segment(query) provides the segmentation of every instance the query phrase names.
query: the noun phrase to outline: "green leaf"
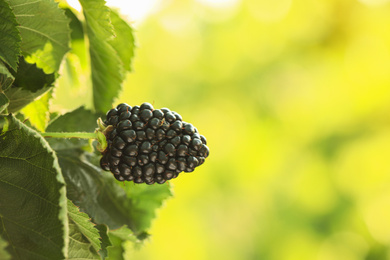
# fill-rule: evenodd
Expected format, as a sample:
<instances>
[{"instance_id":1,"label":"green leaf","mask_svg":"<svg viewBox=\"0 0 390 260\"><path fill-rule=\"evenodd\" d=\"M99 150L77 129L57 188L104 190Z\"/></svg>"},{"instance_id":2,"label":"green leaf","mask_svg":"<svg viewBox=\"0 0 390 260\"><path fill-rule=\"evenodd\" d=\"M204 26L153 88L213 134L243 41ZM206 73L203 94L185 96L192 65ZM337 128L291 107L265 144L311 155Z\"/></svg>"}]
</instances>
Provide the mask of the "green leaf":
<instances>
[{"instance_id":1,"label":"green leaf","mask_svg":"<svg viewBox=\"0 0 390 260\"><path fill-rule=\"evenodd\" d=\"M107 247L112 246L108 234L108 228L107 226L103 224L98 224L100 225L96 225L96 227L99 231L99 232L101 239L101 245L102 249L99 252L99 253L102 258L102 259L106 259L107 255L108 255L107 248Z\"/></svg>"},{"instance_id":2,"label":"green leaf","mask_svg":"<svg viewBox=\"0 0 390 260\"><path fill-rule=\"evenodd\" d=\"M8 243L7 251L12 255L13 259L64 259L67 255L65 248L67 248L67 216L64 180L55 154L44 139L36 132L22 123L11 115L0 117L8 123L3 124L3 130L0 138L0 234Z\"/></svg>"},{"instance_id":3,"label":"green leaf","mask_svg":"<svg viewBox=\"0 0 390 260\"><path fill-rule=\"evenodd\" d=\"M48 74L58 71L61 62L64 55L69 49L70 34L69 21L63 10L59 8L57 3L53 0L9 0L9 4L13 10L17 20L20 25L18 26L22 38L21 49L29 63L36 63L38 67Z\"/></svg>"},{"instance_id":4,"label":"green leaf","mask_svg":"<svg viewBox=\"0 0 390 260\"><path fill-rule=\"evenodd\" d=\"M34 127L38 130L42 132L44 132L49 120L49 102L52 96L52 93L53 92L49 91L43 95L37 100L29 104L20 111L24 114L24 115Z\"/></svg>"},{"instance_id":5,"label":"green leaf","mask_svg":"<svg viewBox=\"0 0 390 260\"><path fill-rule=\"evenodd\" d=\"M129 229L125 226L124 226L116 230L113 230L109 232L109 237L112 244L112 245L107 248L108 254L107 260L120 260L124 259L124 254L127 248L126 243L127 241L131 241L133 244L140 243L140 242L130 229Z\"/></svg>"},{"instance_id":6,"label":"green leaf","mask_svg":"<svg viewBox=\"0 0 390 260\"><path fill-rule=\"evenodd\" d=\"M0 61L0 92L1 90L3 91L7 90L12 84L13 80L14 82L14 77L9 71L5 65Z\"/></svg>"},{"instance_id":7,"label":"green leaf","mask_svg":"<svg viewBox=\"0 0 390 260\"><path fill-rule=\"evenodd\" d=\"M6 246L7 248L8 243L0 237L0 259L5 260L9 260L11 259L11 255L6 251Z\"/></svg>"},{"instance_id":8,"label":"green leaf","mask_svg":"<svg viewBox=\"0 0 390 260\"><path fill-rule=\"evenodd\" d=\"M83 106L73 111L58 117L50 123L45 132L94 132L97 127L97 121L98 115L93 113L89 110L85 109ZM53 149L57 150L79 148L83 147L88 146L88 141L84 139L76 140L78 139L47 139Z\"/></svg>"},{"instance_id":9,"label":"green leaf","mask_svg":"<svg viewBox=\"0 0 390 260\"><path fill-rule=\"evenodd\" d=\"M139 232L146 232L150 228L152 221L156 216L156 210L162 206L165 200L172 196L172 192L169 184L159 185L155 185L139 184L137 185L131 185L121 186L126 192L128 198L131 205L132 210L129 212L130 216L129 216L133 221L136 228L135 230L138 231L137 235L141 234Z\"/></svg>"},{"instance_id":10,"label":"green leaf","mask_svg":"<svg viewBox=\"0 0 390 260\"><path fill-rule=\"evenodd\" d=\"M84 31L83 26L81 22L73 12L70 8L64 8L65 14L70 20L69 26L71 30L71 39L74 40L84 40Z\"/></svg>"},{"instance_id":11,"label":"green leaf","mask_svg":"<svg viewBox=\"0 0 390 260\"><path fill-rule=\"evenodd\" d=\"M113 28L110 21L110 11L105 5L105 0L80 0L86 21L87 32L90 48L89 46L91 65L91 72L93 88L93 99L95 109L100 112L105 112L111 108L113 101L118 95L121 88L121 84L124 78L124 69L121 60L109 42L114 37Z\"/></svg>"},{"instance_id":12,"label":"green leaf","mask_svg":"<svg viewBox=\"0 0 390 260\"><path fill-rule=\"evenodd\" d=\"M69 234L70 238L69 251L69 259L81 258L86 259L101 259L97 253L101 248L98 229L95 228L95 224L92 223L88 215L84 213L79 211L77 207L68 199L68 213L70 230Z\"/></svg>"},{"instance_id":13,"label":"green leaf","mask_svg":"<svg viewBox=\"0 0 390 260\"><path fill-rule=\"evenodd\" d=\"M1 34L0 41L0 59L7 63L13 70L17 69L18 58L21 52L20 48L21 38L18 28L17 29L18 24L14 14L8 3L4 0L0 0L0 36Z\"/></svg>"},{"instance_id":14,"label":"green leaf","mask_svg":"<svg viewBox=\"0 0 390 260\"><path fill-rule=\"evenodd\" d=\"M5 94L1 92L0 93L0 113L1 113L6 109L9 104L9 100Z\"/></svg>"},{"instance_id":15,"label":"green leaf","mask_svg":"<svg viewBox=\"0 0 390 260\"><path fill-rule=\"evenodd\" d=\"M19 63L19 68L17 72L12 72L15 79L12 85L12 87L8 88L5 92L10 101L9 112L15 112L19 110L47 91L52 87L55 80L55 74L46 74L34 64L27 63L21 56Z\"/></svg>"},{"instance_id":16,"label":"green leaf","mask_svg":"<svg viewBox=\"0 0 390 260\"><path fill-rule=\"evenodd\" d=\"M110 172L102 171L98 165L99 156L84 152L79 149L57 150L59 161L67 186L67 193L69 198L83 211L92 217L95 223L101 224L105 224L111 229L116 229L126 224L137 236L144 237L154 218L156 209L162 205L163 201L171 195L170 185L156 185L150 186L145 184L123 183L116 181Z\"/></svg>"},{"instance_id":17,"label":"green leaf","mask_svg":"<svg viewBox=\"0 0 390 260\"><path fill-rule=\"evenodd\" d=\"M132 220L129 216L130 206L127 201L126 193L119 187L119 183L113 178L112 174L108 172L104 172L95 165L91 163L91 155L79 149L63 149L57 151L59 161L67 186L67 192L68 198L72 200L75 205L79 206L81 210L93 218L94 223L101 224L105 224L111 229L115 229L120 227L125 224L130 226L134 226Z\"/></svg>"},{"instance_id":18,"label":"green leaf","mask_svg":"<svg viewBox=\"0 0 390 260\"><path fill-rule=\"evenodd\" d=\"M111 21L113 25L115 33L115 37L109 42L118 54L122 62L123 66L126 71L131 71L131 62L134 56L134 47L135 49L133 30L127 22L123 20L117 12L111 9L110 15Z\"/></svg>"}]
</instances>

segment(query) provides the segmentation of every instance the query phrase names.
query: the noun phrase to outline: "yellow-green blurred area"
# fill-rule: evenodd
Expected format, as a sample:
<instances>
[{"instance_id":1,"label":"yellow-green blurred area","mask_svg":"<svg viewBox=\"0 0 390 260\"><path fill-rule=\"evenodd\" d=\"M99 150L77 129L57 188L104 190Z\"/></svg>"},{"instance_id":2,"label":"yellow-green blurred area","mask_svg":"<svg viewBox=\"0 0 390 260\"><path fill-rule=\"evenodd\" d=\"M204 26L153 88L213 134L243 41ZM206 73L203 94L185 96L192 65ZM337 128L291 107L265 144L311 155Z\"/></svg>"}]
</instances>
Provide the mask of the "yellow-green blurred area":
<instances>
[{"instance_id":1,"label":"yellow-green blurred area","mask_svg":"<svg viewBox=\"0 0 390 260\"><path fill-rule=\"evenodd\" d=\"M210 259L236 260L245 259L276 260L373 260L390 259L390 0L271 0L214 1L215 5L193 0L172 0L163 2L159 10L138 26L136 32L137 46L133 72L127 78L122 95L118 101L136 105L146 101L154 104L156 108L167 107L180 113L185 121L193 123L208 140L210 155L205 164L192 173L184 173L172 182L175 195L160 209L151 229L151 238L141 250L127 252L129 259L157 260Z\"/></svg>"},{"instance_id":2,"label":"yellow-green blurred area","mask_svg":"<svg viewBox=\"0 0 390 260\"><path fill-rule=\"evenodd\" d=\"M192 122L207 139L211 152L207 161L193 173L184 174L173 181L175 196L160 210L151 230L152 238L139 252L129 252L129 259L192 259L331 260L390 259L390 3L384 0L368 1L252 0L232 1L224 5L206 5L199 1L170 0L136 29L137 48L133 74L129 75L120 101L137 104L147 101L154 103L154 107L168 107L180 113L185 121Z\"/></svg>"}]
</instances>

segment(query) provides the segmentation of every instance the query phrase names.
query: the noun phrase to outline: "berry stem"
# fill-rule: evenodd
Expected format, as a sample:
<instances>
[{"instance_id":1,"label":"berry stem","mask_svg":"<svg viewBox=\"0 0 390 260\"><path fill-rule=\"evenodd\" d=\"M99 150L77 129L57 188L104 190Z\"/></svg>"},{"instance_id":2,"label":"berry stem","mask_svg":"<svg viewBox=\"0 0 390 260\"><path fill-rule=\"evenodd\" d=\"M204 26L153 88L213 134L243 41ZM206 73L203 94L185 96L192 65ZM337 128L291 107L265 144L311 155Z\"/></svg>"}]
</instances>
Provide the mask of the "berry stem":
<instances>
[{"instance_id":1,"label":"berry stem","mask_svg":"<svg viewBox=\"0 0 390 260\"><path fill-rule=\"evenodd\" d=\"M40 134L44 137L55 138L71 138L88 139L96 139L98 138L97 133L81 132L46 132Z\"/></svg>"}]
</instances>

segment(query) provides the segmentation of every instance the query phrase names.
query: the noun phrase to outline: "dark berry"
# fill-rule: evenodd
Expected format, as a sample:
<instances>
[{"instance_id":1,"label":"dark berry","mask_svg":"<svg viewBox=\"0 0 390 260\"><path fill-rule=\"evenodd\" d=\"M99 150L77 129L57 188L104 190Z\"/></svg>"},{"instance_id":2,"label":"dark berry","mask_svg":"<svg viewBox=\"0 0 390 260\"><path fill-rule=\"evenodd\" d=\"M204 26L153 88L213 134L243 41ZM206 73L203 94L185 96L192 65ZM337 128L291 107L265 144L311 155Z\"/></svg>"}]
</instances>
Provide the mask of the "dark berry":
<instances>
[{"instance_id":1,"label":"dark berry","mask_svg":"<svg viewBox=\"0 0 390 260\"><path fill-rule=\"evenodd\" d=\"M183 125L181 121L177 120L171 124L171 129L172 129L178 132L181 131Z\"/></svg>"},{"instance_id":2,"label":"dark berry","mask_svg":"<svg viewBox=\"0 0 390 260\"><path fill-rule=\"evenodd\" d=\"M207 139L202 135L200 135L200 138L203 144L207 145Z\"/></svg>"},{"instance_id":3,"label":"dark berry","mask_svg":"<svg viewBox=\"0 0 390 260\"><path fill-rule=\"evenodd\" d=\"M186 145L190 145L191 139L192 138L188 135L183 135L182 139L182 143Z\"/></svg>"},{"instance_id":4,"label":"dark berry","mask_svg":"<svg viewBox=\"0 0 390 260\"><path fill-rule=\"evenodd\" d=\"M124 111L126 112L122 112L119 117L119 121L122 121L130 118L131 114L131 112L129 111Z\"/></svg>"},{"instance_id":5,"label":"dark berry","mask_svg":"<svg viewBox=\"0 0 390 260\"><path fill-rule=\"evenodd\" d=\"M167 170L162 174L165 179L168 180L172 179L175 175L173 171Z\"/></svg>"},{"instance_id":6,"label":"dark berry","mask_svg":"<svg viewBox=\"0 0 390 260\"><path fill-rule=\"evenodd\" d=\"M108 171L110 170L109 163L106 156L103 156L100 161L100 165L103 170Z\"/></svg>"},{"instance_id":7,"label":"dark berry","mask_svg":"<svg viewBox=\"0 0 390 260\"><path fill-rule=\"evenodd\" d=\"M138 177L142 176L142 168L138 166L135 166L134 168L133 166L132 173L134 177Z\"/></svg>"},{"instance_id":8,"label":"dark berry","mask_svg":"<svg viewBox=\"0 0 390 260\"><path fill-rule=\"evenodd\" d=\"M153 110L153 106L149 103L146 102L142 104L141 103L140 110L146 109Z\"/></svg>"},{"instance_id":9,"label":"dark berry","mask_svg":"<svg viewBox=\"0 0 390 260\"><path fill-rule=\"evenodd\" d=\"M169 130L170 124L165 121L160 125L160 128L164 130L165 132Z\"/></svg>"},{"instance_id":10,"label":"dark berry","mask_svg":"<svg viewBox=\"0 0 390 260\"><path fill-rule=\"evenodd\" d=\"M200 150L200 149L202 146L203 145L201 140L197 138L196 138L192 140L191 145L192 148L197 151Z\"/></svg>"},{"instance_id":11,"label":"dark berry","mask_svg":"<svg viewBox=\"0 0 390 260\"><path fill-rule=\"evenodd\" d=\"M153 111L153 115L155 118L162 119L164 118L164 112L162 110L158 109L157 109Z\"/></svg>"},{"instance_id":12,"label":"dark berry","mask_svg":"<svg viewBox=\"0 0 390 260\"><path fill-rule=\"evenodd\" d=\"M162 184L166 182L166 181L162 175L160 174L156 174L155 179L156 182L160 184Z\"/></svg>"},{"instance_id":13,"label":"dark berry","mask_svg":"<svg viewBox=\"0 0 390 260\"><path fill-rule=\"evenodd\" d=\"M181 139L180 136L177 136L173 138L170 140L170 144L171 142L175 147L179 145L181 143Z\"/></svg>"},{"instance_id":14,"label":"dark berry","mask_svg":"<svg viewBox=\"0 0 390 260\"><path fill-rule=\"evenodd\" d=\"M157 152L153 152L149 154L149 161L154 162L156 161L157 157Z\"/></svg>"},{"instance_id":15,"label":"dark berry","mask_svg":"<svg viewBox=\"0 0 390 260\"><path fill-rule=\"evenodd\" d=\"M165 112L165 117L166 121L170 122L174 122L176 120L176 116L171 112L167 112L166 114Z\"/></svg>"},{"instance_id":16,"label":"dark berry","mask_svg":"<svg viewBox=\"0 0 390 260\"><path fill-rule=\"evenodd\" d=\"M190 137L193 139L197 139L195 138L200 139L200 137L199 133L195 133Z\"/></svg>"},{"instance_id":17,"label":"dark berry","mask_svg":"<svg viewBox=\"0 0 390 260\"><path fill-rule=\"evenodd\" d=\"M151 140L155 138L155 130L151 129L152 128L147 128L145 132L147 139Z\"/></svg>"},{"instance_id":18,"label":"dark berry","mask_svg":"<svg viewBox=\"0 0 390 260\"><path fill-rule=\"evenodd\" d=\"M161 120L157 118L154 118L150 120L148 125L152 128L155 129L157 129L161 124Z\"/></svg>"},{"instance_id":19,"label":"dark berry","mask_svg":"<svg viewBox=\"0 0 390 260\"><path fill-rule=\"evenodd\" d=\"M149 119L153 117L153 114L151 110L147 109L143 109L142 111L141 109L139 116L142 120L146 122L150 120Z\"/></svg>"},{"instance_id":20,"label":"dark berry","mask_svg":"<svg viewBox=\"0 0 390 260\"><path fill-rule=\"evenodd\" d=\"M109 110L106 115L107 119L108 119L116 115L117 115L118 111L116 108L112 108L114 109Z\"/></svg>"},{"instance_id":21,"label":"dark berry","mask_svg":"<svg viewBox=\"0 0 390 260\"><path fill-rule=\"evenodd\" d=\"M176 136L177 135L176 131L175 131L171 129L166 132L166 136L169 140L170 139Z\"/></svg>"},{"instance_id":22,"label":"dark berry","mask_svg":"<svg viewBox=\"0 0 390 260\"><path fill-rule=\"evenodd\" d=\"M115 175L119 175L120 173L118 166L116 166L110 165L110 171Z\"/></svg>"},{"instance_id":23,"label":"dark berry","mask_svg":"<svg viewBox=\"0 0 390 260\"><path fill-rule=\"evenodd\" d=\"M157 163L156 164L156 173L159 174L163 173L165 170L165 169L164 165Z\"/></svg>"},{"instance_id":24,"label":"dark berry","mask_svg":"<svg viewBox=\"0 0 390 260\"><path fill-rule=\"evenodd\" d=\"M177 120L182 121L182 119L181 115L174 111L171 112L175 115L176 119Z\"/></svg>"},{"instance_id":25,"label":"dark berry","mask_svg":"<svg viewBox=\"0 0 390 260\"><path fill-rule=\"evenodd\" d=\"M117 149L114 147L112 147L110 151L110 154L113 156L120 158L122 155L122 150Z\"/></svg>"},{"instance_id":26,"label":"dark berry","mask_svg":"<svg viewBox=\"0 0 390 260\"><path fill-rule=\"evenodd\" d=\"M131 111L133 114L138 114L138 113L140 109L140 107L136 105L137 106L133 106L133 109L132 107Z\"/></svg>"},{"instance_id":27,"label":"dark berry","mask_svg":"<svg viewBox=\"0 0 390 260\"><path fill-rule=\"evenodd\" d=\"M120 109L123 107L125 107L129 109L130 110L131 110L131 106L130 106L126 103L121 103L119 104L118 104L116 108L119 110Z\"/></svg>"},{"instance_id":28,"label":"dark berry","mask_svg":"<svg viewBox=\"0 0 390 260\"><path fill-rule=\"evenodd\" d=\"M184 132L187 134L191 135L195 133L195 127L191 124L186 124L184 127Z\"/></svg>"},{"instance_id":29,"label":"dark berry","mask_svg":"<svg viewBox=\"0 0 390 260\"><path fill-rule=\"evenodd\" d=\"M165 138L165 131L161 129L158 129L155 134L156 134L156 139L159 140L163 140L161 139Z\"/></svg>"},{"instance_id":30,"label":"dark berry","mask_svg":"<svg viewBox=\"0 0 390 260\"><path fill-rule=\"evenodd\" d=\"M121 175L114 175L117 180L119 181L123 181L126 179Z\"/></svg>"},{"instance_id":31,"label":"dark berry","mask_svg":"<svg viewBox=\"0 0 390 260\"><path fill-rule=\"evenodd\" d=\"M141 144L140 148L140 152L145 153L150 153L152 150L152 146L150 142L149 141L145 141Z\"/></svg>"},{"instance_id":32,"label":"dark berry","mask_svg":"<svg viewBox=\"0 0 390 260\"><path fill-rule=\"evenodd\" d=\"M160 163L162 164L166 164L168 160L168 158L167 154L162 151L159 151L158 156L157 158Z\"/></svg>"},{"instance_id":33,"label":"dark berry","mask_svg":"<svg viewBox=\"0 0 390 260\"><path fill-rule=\"evenodd\" d=\"M133 111L130 117L130 121L134 123L137 121L141 120L140 119L138 115L133 113Z\"/></svg>"},{"instance_id":34,"label":"dark berry","mask_svg":"<svg viewBox=\"0 0 390 260\"><path fill-rule=\"evenodd\" d=\"M135 177L133 181L135 183L139 184L144 183L143 178L142 180L141 176L137 177Z\"/></svg>"},{"instance_id":35,"label":"dark berry","mask_svg":"<svg viewBox=\"0 0 390 260\"><path fill-rule=\"evenodd\" d=\"M197 156L197 151L190 148L189 147L188 152L189 154L193 156Z\"/></svg>"},{"instance_id":36,"label":"dark berry","mask_svg":"<svg viewBox=\"0 0 390 260\"><path fill-rule=\"evenodd\" d=\"M187 155L188 153L188 147L186 145L182 144L178 146L177 149L177 155L183 157Z\"/></svg>"},{"instance_id":37,"label":"dark berry","mask_svg":"<svg viewBox=\"0 0 390 260\"><path fill-rule=\"evenodd\" d=\"M200 149L199 152L198 152L201 157L207 158L209 154L209 148L204 144L203 144Z\"/></svg>"},{"instance_id":38,"label":"dark berry","mask_svg":"<svg viewBox=\"0 0 390 260\"><path fill-rule=\"evenodd\" d=\"M169 180L177 177L182 172L192 172L198 166L204 163L209 154L206 138L198 133L198 131L192 124L182 121L182 117L177 113L166 108L158 109L154 109L150 103L144 103L140 106L130 106L126 103L122 103L107 112L104 122L105 126L112 125L110 132L105 133L107 140L107 146L100 161L100 165L102 169L111 171L117 180L124 181L132 181L135 183L141 183L152 184L157 183L161 184Z\"/></svg>"},{"instance_id":39,"label":"dark berry","mask_svg":"<svg viewBox=\"0 0 390 260\"><path fill-rule=\"evenodd\" d=\"M148 164L143 167L143 172L145 176L153 176L155 172L155 165L151 163Z\"/></svg>"},{"instance_id":40,"label":"dark berry","mask_svg":"<svg viewBox=\"0 0 390 260\"><path fill-rule=\"evenodd\" d=\"M136 137L137 136L135 131L133 130L124 130L126 131L122 131L120 134L121 137L125 142L130 143L134 141L135 141Z\"/></svg>"},{"instance_id":41,"label":"dark berry","mask_svg":"<svg viewBox=\"0 0 390 260\"><path fill-rule=\"evenodd\" d=\"M118 130L114 129L109 133L109 139L112 140L117 136L117 131Z\"/></svg>"},{"instance_id":42,"label":"dark berry","mask_svg":"<svg viewBox=\"0 0 390 260\"><path fill-rule=\"evenodd\" d=\"M172 159L169 159L166 165L166 169L167 168L171 170L176 170L177 166L177 164L175 158L170 158Z\"/></svg>"},{"instance_id":43,"label":"dark berry","mask_svg":"<svg viewBox=\"0 0 390 260\"><path fill-rule=\"evenodd\" d=\"M133 181L134 180L134 176L133 175L129 175L124 178L128 181Z\"/></svg>"},{"instance_id":44,"label":"dark berry","mask_svg":"<svg viewBox=\"0 0 390 260\"><path fill-rule=\"evenodd\" d=\"M140 155L136 158L138 158L138 165L142 166L148 163L149 161L149 157L147 155L143 154L144 155Z\"/></svg>"},{"instance_id":45,"label":"dark berry","mask_svg":"<svg viewBox=\"0 0 390 260\"><path fill-rule=\"evenodd\" d=\"M147 139L145 131L141 130L140 131L136 131L137 139L137 140L142 141L146 140Z\"/></svg>"},{"instance_id":46,"label":"dark berry","mask_svg":"<svg viewBox=\"0 0 390 260\"><path fill-rule=\"evenodd\" d=\"M197 166L198 166L199 161L195 158L197 157L191 156L189 156L187 160L187 163L188 167L193 169Z\"/></svg>"},{"instance_id":47,"label":"dark berry","mask_svg":"<svg viewBox=\"0 0 390 260\"><path fill-rule=\"evenodd\" d=\"M186 169L187 163L185 158L179 157L177 160L177 167L180 171L184 171Z\"/></svg>"},{"instance_id":48,"label":"dark berry","mask_svg":"<svg viewBox=\"0 0 390 260\"><path fill-rule=\"evenodd\" d=\"M137 130L142 130L144 127L144 123L141 121L138 121L134 122L134 129Z\"/></svg>"},{"instance_id":49,"label":"dark berry","mask_svg":"<svg viewBox=\"0 0 390 260\"><path fill-rule=\"evenodd\" d=\"M119 117L116 115L111 117L110 117L108 121L108 124L111 125L115 126L117 125L119 121Z\"/></svg>"},{"instance_id":50,"label":"dark berry","mask_svg":"<svg viewBox=\"0 0 390 260\"><path fill-rule=\"evenodd\" d=\"M164 151L170 156L174 156L176 152L175 146L173 144L169 143L167 143L164 147Z\"/></svg>"},{"instance_id":51,"label":"dark berry","mask_svg":"<svg viewBox=\"0 0 390 260\"><path fill-rule=\"evenodd\" d=\"M165 114L169 112L171 112L171 110L167 108L161 108L160 110Z\"/></svg>"},{"instance_id":52,"label":"dark berry","mask_svg":"<svg viewBox=\"0 0 390 260\"><path fill-rule=\"evenodd\" d=\"M118 167L121 175L123 176L127 176L131 174L131 168L126 164L120 164Z\"/></svg>"},{"instance_id":53,"label":"dark berry","mask_svg":"<svg viewBox=\"0 0 390 260\"><path fill-rule=\"evenodd\" d=\"M118 124L116 130L117 128L117 132L122 132L120 131L131 129L132 125L131 121L129 120L122 120L124 121L120 121Z\"/></svg>"},{"instance_id":54,"label":"dark berry","mask_svg":"<svg viewBox=\"0 0 390 260\"><path fill-rule=\"evenodd\" d=\"M116 136L113 141L113 143L112 143L114 147L120 150L121 150L126 146L126 142L119 136Z\"/></svg>"},{"instance_id":55,"label":"dark berry","mask_svg":"<svg viewBox=\"0 0 390 260\"><path fill-rule=\"evenodd\" d=\"M138 154L138 146L136 145L128 145L124 150L124 154L130 156L137 156Z\"/></svg>"},{"instance_id":56,"label":"dark berry","mask_svg":"<svg viewBox=\"0 0 390 260\"><path fill-rule=\"evenodd\" d=\"M120 160L120 158L115 156L109 155L108 156L108 161L111 166L117 166L119 164Z\"/></svg>"},{"instance_id":57,"label":"dark berry","mask_svg":"<svg viewBox=\"0 0 390 260\"><path fill-rule=\"evenodd\" d=\"M131 166L135 166L137 163L137 159L136 157L124 155L124 156L121 157L122 161L128 165Z\"/></svg>"}]
</instances>

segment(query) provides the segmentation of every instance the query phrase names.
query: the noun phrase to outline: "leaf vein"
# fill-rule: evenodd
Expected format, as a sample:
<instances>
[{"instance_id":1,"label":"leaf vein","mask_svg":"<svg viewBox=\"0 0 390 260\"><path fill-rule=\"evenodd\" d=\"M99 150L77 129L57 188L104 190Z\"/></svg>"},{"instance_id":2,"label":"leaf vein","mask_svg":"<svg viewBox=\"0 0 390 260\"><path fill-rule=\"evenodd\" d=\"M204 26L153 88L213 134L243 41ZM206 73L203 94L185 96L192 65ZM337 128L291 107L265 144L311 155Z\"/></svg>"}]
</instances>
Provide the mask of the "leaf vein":
<instances>
[{"instance_id":1,"label":"leaf vein","mask_svg":"<svg viewBox=\"0 0 390 260\"><path fill-rule=\"evenodd\" d=\"M12 219L5 218L7 217L2 216L2 218L18 226L34 233L42 237L47 240L53 244L55 244L53 245L57 248L63 249L62 248L61 246L57 244L48 237L41 233L40 233L37 231L33 229L27 227L21 224L11 220Z\"/></svg>"},{"instance_id":2,"label":"leaf vein","mask_svg":"<svg viewBox=\"0 0 390 260\"><path fill-rule=\"evenodd\" d=\"M37 3L42 2L42 0L38 0L38 1L26 3L19 4L17 5L13 5L12 8L23 6Z\"/></svg>"},{"instance_id":3,"label":"leaf vein","mask_svg":"<svg viewBox=\"0 0 390 260\"><path fill-rule=\"evenodd\" d=\"M34 196L39 198L56 207L59 208L59 205L58 205L43 197L26 189L22 187L16 185L12 183L6 181L2 179L0 179L0 181L11 186L15 187L28 193L34 195Z\"/></svg>"},{"instance_id":4,"label":"leaf vein","mask_svg":"<svg viewBox=\"0 0 390 260\"><path fill-rule=\"evenodd\" d=\"M65 49L68 49L68 47L64 45L60 42L54 39L48 35L39 31L33 29L28 27L23 26L19 26L19 28L34 32L35 33L43 36L60 46Z\"/></svg>"}]
</instances>

